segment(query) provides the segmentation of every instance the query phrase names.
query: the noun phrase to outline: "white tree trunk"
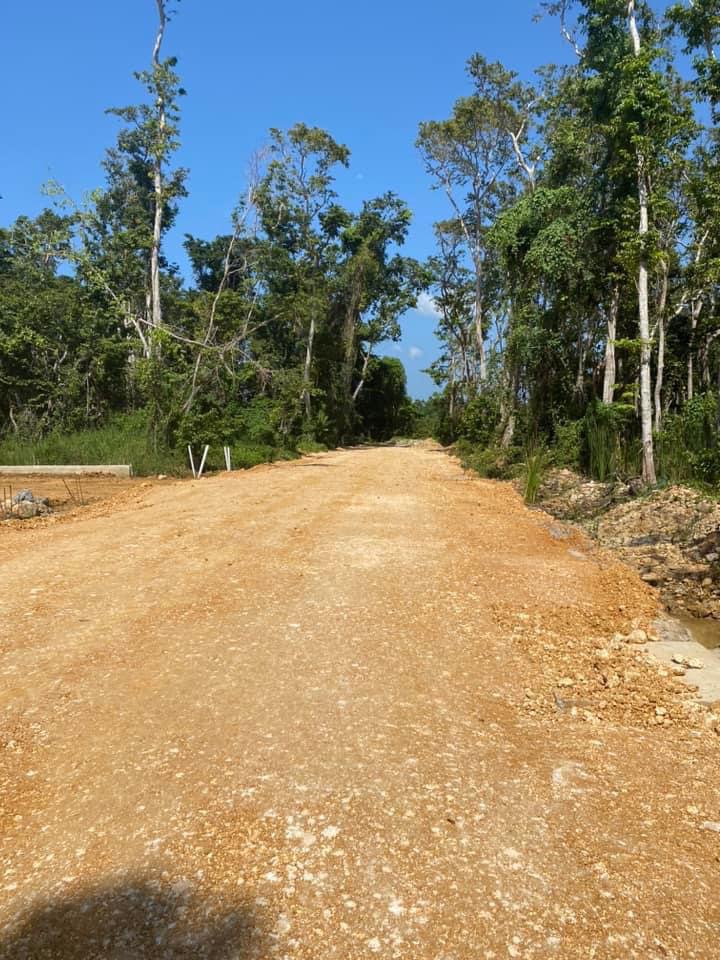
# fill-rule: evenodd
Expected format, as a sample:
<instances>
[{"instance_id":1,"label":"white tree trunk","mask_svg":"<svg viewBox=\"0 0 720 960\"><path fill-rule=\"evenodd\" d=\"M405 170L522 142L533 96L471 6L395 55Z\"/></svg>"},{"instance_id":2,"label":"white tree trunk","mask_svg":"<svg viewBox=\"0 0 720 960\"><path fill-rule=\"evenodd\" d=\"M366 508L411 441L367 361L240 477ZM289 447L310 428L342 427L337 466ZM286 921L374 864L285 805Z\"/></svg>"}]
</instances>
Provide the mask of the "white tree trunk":
<instances>
[{"instance_id":1,"label":"white tree trunk","mask_svg":"<svg viewBox=\"0 0 720 960\"><path fill-rule=\"evenodd\" d=\"M479 374L478 376L480 391L484 389L487 379L487 368L484 342L483 315L482 299L483 299L482 265L476 262L475 269L476 278L475 287L475 332L479 363Z\"/></svg>"},{"instance_id":2,"label":"white tree trunk","mask_svg":"<svg viewBox=\"0 0 720 960\"><path fill-rule=\"evenodd\" d=\"M642 477L647 484L656 484L656 476L654 460L651 375L651 344L648 287L648 273L647 252L642 248L638 272L638 297L639 331L641 343L640 360L640 410L642 445ZM642 246L649 231L649 217L648 213L649 193L646 160L642 152L638 150L637 159L637 171L639 214L639 223L638 234ZM641 42L635 15L635 0L629 0L627 9L629 26L635 56L641 56Z\"/></svg>"},{"instance_id":3,"label":"white tree trunk","mask_svg":"<svg viewBox=\"0 0 720 960\"><path fill-rule=\"evenodd\" d=\"M700 315L702 311L703 303L702 298L694 298L691 304L691 330L689 347L688 352L687 379L687 399L690 400L694 398L694 358L696 343L696 331Z\"/></svg>"},{"instance_id":4,"label":"white tree trunk","mask_svg":"<svg viewBox=\"0 0 720 960\"><path fill-rule=\"evenodd\" d=\"M162 326L162 311L160 287L160 259L163 216L164 190L162 162L162 142L164 138L166 123L166 113L164 100L160 97L157 104L158 109L159 141L153 161L154 209L153 236L151 250L151 322L156 329ZM167 20L164 0L156 0L159 20L159 25L153 52L153 66L156 71L160 66L160 54Z\"/></svg>"},{"instance_id":5,"label":"white tree trunk","mask_svg":"<svg viewBox=\"0 0 720 960\"><path fill-rule=\"evenodd\" d=\"M302 398L304 402L305 410L305 414L308 420L311 418L311 405L310 386L311 370L315 331L315 318L313 314L311 318L307 344L303 378L303 389Z\"/></svg>"},{"instance_id":6,"label":"white tree trunk","mask_svg":"<svg viewBox=\"0 0 720 960\"><path fill-rule=\"evenodd\" d=\"M355 403L364 386L367 372L368 365L372 350L372 344L369 344L367 351L364 356L360 379L352 394L352 402Z\"/></svg>"},{"instance_id":7,"label":"white tree trunk","mask_svg":"<svg viewBox=\"0 0 720 960\"><path fill-rule=\"evenodd\" d=\"M662 404L662 394L664 375L665 349L668 323L665 316L667 300L669 264L664 260L658 311L658 341L657 368L654 392L655 422L655 429L658 433L662 428L663 411Z\"/></svg>"},{"instance_id":8,"label":"white tree trunk","mask_svg":"<svg viewBox=\"0 0 720 960\"><path fill-rule=\"evenodd\" d=\"M616 381L616 361L615 342L617 334L617 325L620 297L619 284L614 284L607 319L607 334L605 352L605 362L602 400L604 404L611 404L614 399L614 393Z\"/></svg>"}]
</instances>

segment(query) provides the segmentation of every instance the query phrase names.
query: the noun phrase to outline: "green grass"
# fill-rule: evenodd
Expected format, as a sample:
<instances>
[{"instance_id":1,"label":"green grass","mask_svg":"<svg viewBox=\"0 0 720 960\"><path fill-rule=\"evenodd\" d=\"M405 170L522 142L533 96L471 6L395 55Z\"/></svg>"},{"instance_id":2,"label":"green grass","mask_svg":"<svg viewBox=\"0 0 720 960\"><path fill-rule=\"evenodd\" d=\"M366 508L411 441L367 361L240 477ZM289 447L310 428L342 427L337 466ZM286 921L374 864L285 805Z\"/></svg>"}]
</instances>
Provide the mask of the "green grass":
<instances>
[{"instance_id":1,"label":"green grass","mask_svg":"<svg viewBox=\"0 0 720 960\"><path fill-rule=\"evenodd\" d=\"M156 450L150 442L144 416L137 413L116 418L103 427L67 433L54 432L36 441L7 437L0 441L0 464L10 465L113 464L131 464L135 473L139 475L146 475L155 473L182 474L187 470L186 455L181 451L159 446Z\"/></svg>"},{"instance_id":2,"label":"green grass","mask_svg":"<svg viewBox=\"0 0 720 960\"><path fill-rule=\"evenodd\" d=\"M0 465L131 464L135 475L163 474L181 476L191 473L186 448L156 447L151 443L144 414L136 413L118 417L102 427L68 433L54 432L36 441L11 437L0 439ZM240 441L232 445L232 469L247 469L266 462L295 459L300 453L314 452L318 449L327 449L322 445L298 444L297 450L250 442ZM223 449L212 447L209 453L206 470L221 470L225 469ZM195 452L197 465L201 451L196 447Z\"/></svg>"},{"instance_id":3,"label":"green grass","mask_svg":"<svg viewBox=\"0 0 720 960\"><path fill-rule=\"evenodd\" d=\"M524 464L524 499L526 504L532 505L536 503L539 493L549 462L549 453L543 446L534 446L527 449Z\"/></svg>"}]
</instances>

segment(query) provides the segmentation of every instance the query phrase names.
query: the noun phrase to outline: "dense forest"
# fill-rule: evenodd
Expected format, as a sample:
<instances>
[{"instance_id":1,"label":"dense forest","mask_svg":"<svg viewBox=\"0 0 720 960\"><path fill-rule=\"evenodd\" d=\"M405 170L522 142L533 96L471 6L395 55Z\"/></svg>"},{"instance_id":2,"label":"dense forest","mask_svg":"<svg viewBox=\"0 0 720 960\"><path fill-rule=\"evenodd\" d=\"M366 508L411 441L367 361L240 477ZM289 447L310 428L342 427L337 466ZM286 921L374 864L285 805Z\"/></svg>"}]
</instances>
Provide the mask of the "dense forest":
<instances>
[{"instance_id":1,"label":"dense forest","mask_svg":"<svg viewBox=\"0 0 720 960\"><path fill-rule=\"evenodd\" d=\"M500 471L520 455L530 460L550 444L556 461L584 467L600 480L619 472L639 475L650 485L658 479L694 479L714 484L720 480L717 400L720 371L718 300L720 149L716 124L720 110L720 69L715 55L720 29L720 10L713 0L672 5L661 18L649 4L627 0L543 3L545 15L555 17L572 55L571 65L540 67L535 85L524 84L511 72L477 54L466 65L472 90L456 102L448 119L422 123L417 141L434 188L446 194L448 218L436 224L437 250L429 263L444 352L432 371L443 392L428 406L434 429L445 439L460 439L487 449L477 465Z\"/></svg>"},{"instance_id":2,"label":"dense forest","mask_svg":"<svg viewBox=\"0 0 720 960\"><path fill-rule=\"evenodd\" d=\"M187 444L233 445L238 465L316 446L416 432L484 451L475 460L492 473L539 454L586 470L602 480L616 472L640 475L649 485L665 478L720 482L718 431L720 372L720 140L720 69L716 58L720 13L712 0L676 4L660 14L649 4L627 0L544 2L542 15L554 18L568 45L570 65L539 67L534 84L478 53L467 64L468 87L446 118L420 122L416 144L431 188L445 196L447 216L435 225L436 249L424 263L401 254L412 220L408 205L391 192L369 199L355 212L342 205L335 189L335 173L350 163L350 151L328 132L299 123L287 130L274 129L252 159L232 219L211 238L185 236L193 282L185 282L164 251L187 188L187 171L177 165L184 92L176 58L164 56L170 13L164 0L157 0L158 25L148 69L136 75L143 93L137 104L113 109L119 133L102 160L105 185L78 203L58 184L47 184L48 208L36 218L21 217L0 232L0 459L83 457L103 451L153 469L177 465ZM378 345L400 337L400 319L428 291L437 312L441 353L430 369L438 391L425 403L410 403L400 360L378 356Z\"/></svg>"},{"instance_id":3,"label":"dense forest","mask_svg":"<svg viewBox=\"0 0 720 960\"><path fill-rule=\"evenodd\" d=\"M235 445L238 466L301 448L370 436L382 440L409 428L411 413L401 361L375 355L376 344L400 337L399 317L413 305L426 282L424 266L400 253L412 216L405 202L390 192L366 201L356 213L343 208L333 187L335 170L350 163L350 150L324 131L299 122L287 131L271 129L267 143L248 164L249 172L231 219L214 238L185 237L194 282L187 286L163 250L186 190L187 172L173 162L179 146L183 90L175 58L161 56L170 16L165 0L156 0L159 19L150 69L135 75L146 93L138 104L109 110L120 121L117 139L102 159L106 184L78 205L56 182L45 185L52 204L37 218L22 217L0 233L0 414L5 436L0 458L72 456L124 454L147 468L184 462L185 444Z\"/></svg>"}]
</instances>

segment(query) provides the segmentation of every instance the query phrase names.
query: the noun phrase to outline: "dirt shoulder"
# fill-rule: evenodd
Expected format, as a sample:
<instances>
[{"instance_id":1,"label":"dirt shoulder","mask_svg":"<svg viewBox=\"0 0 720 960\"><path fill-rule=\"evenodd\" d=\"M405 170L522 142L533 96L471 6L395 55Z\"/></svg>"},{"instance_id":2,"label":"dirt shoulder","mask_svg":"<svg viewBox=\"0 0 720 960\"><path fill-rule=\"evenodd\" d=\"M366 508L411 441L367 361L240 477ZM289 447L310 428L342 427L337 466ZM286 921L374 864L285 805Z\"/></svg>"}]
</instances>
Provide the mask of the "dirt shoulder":
<instances>
[{"instance_id":1,"label":"dirt shoulder","mask_svg":"<svg viewBox=\"0 0 720 960\"><path fill-rule=\"evenodd\" d=\"M540 491L539 505L556 517L577 524L603 546L612 549L618 557L637 569L644 581L658 590L664 604L674 614L720 621L720 502L692 488L675 485L646 494L637 486L622 482L601 483L588 480L569 470L553 470L546 479ZM711 645L720 646L720 623Z\"/></svg>"},{"instance_id":2,"label":"dirt shoulder","mask_svg":"<svg viewBox=\"0 0 720 960\"><path fill-rule=\"evenodd\" d=\"M652 624L657 597L635 572L540 512L528 512L511 486L476 479L438 449L414 447L342 451L240 473L140 489L103 512L34 527L30 537L0 529L0 765L0 957L146 957L449 958L716 958L720 763L712 719L667 671L619 636Z\"/></svg>"}]
</instances>

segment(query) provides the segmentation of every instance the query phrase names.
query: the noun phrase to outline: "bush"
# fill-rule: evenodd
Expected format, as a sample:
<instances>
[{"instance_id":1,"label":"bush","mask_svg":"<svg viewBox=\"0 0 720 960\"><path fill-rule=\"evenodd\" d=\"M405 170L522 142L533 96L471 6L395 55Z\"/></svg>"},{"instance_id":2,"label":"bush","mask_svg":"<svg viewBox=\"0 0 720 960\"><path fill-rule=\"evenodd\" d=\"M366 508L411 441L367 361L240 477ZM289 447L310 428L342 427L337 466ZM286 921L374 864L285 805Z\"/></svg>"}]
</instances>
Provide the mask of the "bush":
<instances>
[{"instance_id":1,"label":"bush","mask_svg":"<svg viewBox=\"0 0 720 960\"><path fill-rule=\"evenodd\" d=\"M296 445L296 449L299 454L304 455L325 452L329 449L326 444L318 442L310 437L302 437Z\"/></svg>"},{"instance_id":2,"label":"bush","mask_svg":"<svg viewBox=\"0 0 720 960\"><path fill-rule=\"evenodd\" d=\"M147 415L142 411L115 417L104 426L70 433L53 432L35 441L23 441L10 436L0 442L0 463L9 465L38 464L60 465L65 464L131 464L135 473L141 475L156 473L181 474L187 471L186 457L182 450L175 450L164 444L155 445L149 432Z\"/></svg>"},{"instance_id":3,"label":"bush","mask_svg":"<svg viewBox=\"0 0 720 960\"><path fill-rule=\"evenodd\" d=\"M513 479L519 474L518 460L521 454L517 448L506 449L498 447L477 447L465 440L459 440L454 447L454 451L465 468L471 469L481 477L489 479L508 480Z\"/></svg>"},{"instance_id":4,"label":"bush","mask_svg":"<svg viewBox=\"0 0 720 960\"><path fill-rule=\"evenodd\" d=\"M556 425L555 430L555 441L553 449L553 462L558 466L562 467L579 468L582 460L584 441L584 421L578 420Z\"/></svg>"},{"instance_id":5,"label":"bush","mask_svg":"<svg viewBox=\"0 0 720 960\"><path fill-rule=\"evenodd\" d=\"M527 504L535 504L548 466L549 458L547 449L541 445L535 445L527 449L524 465L524 499Z\"/></svg>"},{"instance_id":6,"label":"bush","mask_svg":"<svg viewBox=\"0 0 720 960\"><path fill-rule=\"evenodd\" d=\"M457 428L457 437L477 446L486 447L490 445L495 436L499 416L496 401L487 395L475 396L466 406L460 417Z\"/></svg>"},{"instance_id":7,"label":"bush","mask_svg":"<svg viewBox=\"0 0 720 960\"><path fill-rule=\"evenodd\" d=\"M639 472L639 444L633 406L622 403L606 404L596 401L588 407L583 422L584 443L583 448L583 465L592 478L605 483L618 473L633 474Z\"/></svg>"},{"instance_id":8,"label":"bush","mask_svg":"<svg viewBox=\"0 0 720 960\"><path fill-rule=\"evenodd\" d=\"M720 451L718 447L717 400L712 394L697 396L687 402L681 413L668 415L665 419L664 428L657 438L658 473L668 482L688 482L694 480L707 485L716 485L720 483Z\"/></svg>"}]
</instances>

